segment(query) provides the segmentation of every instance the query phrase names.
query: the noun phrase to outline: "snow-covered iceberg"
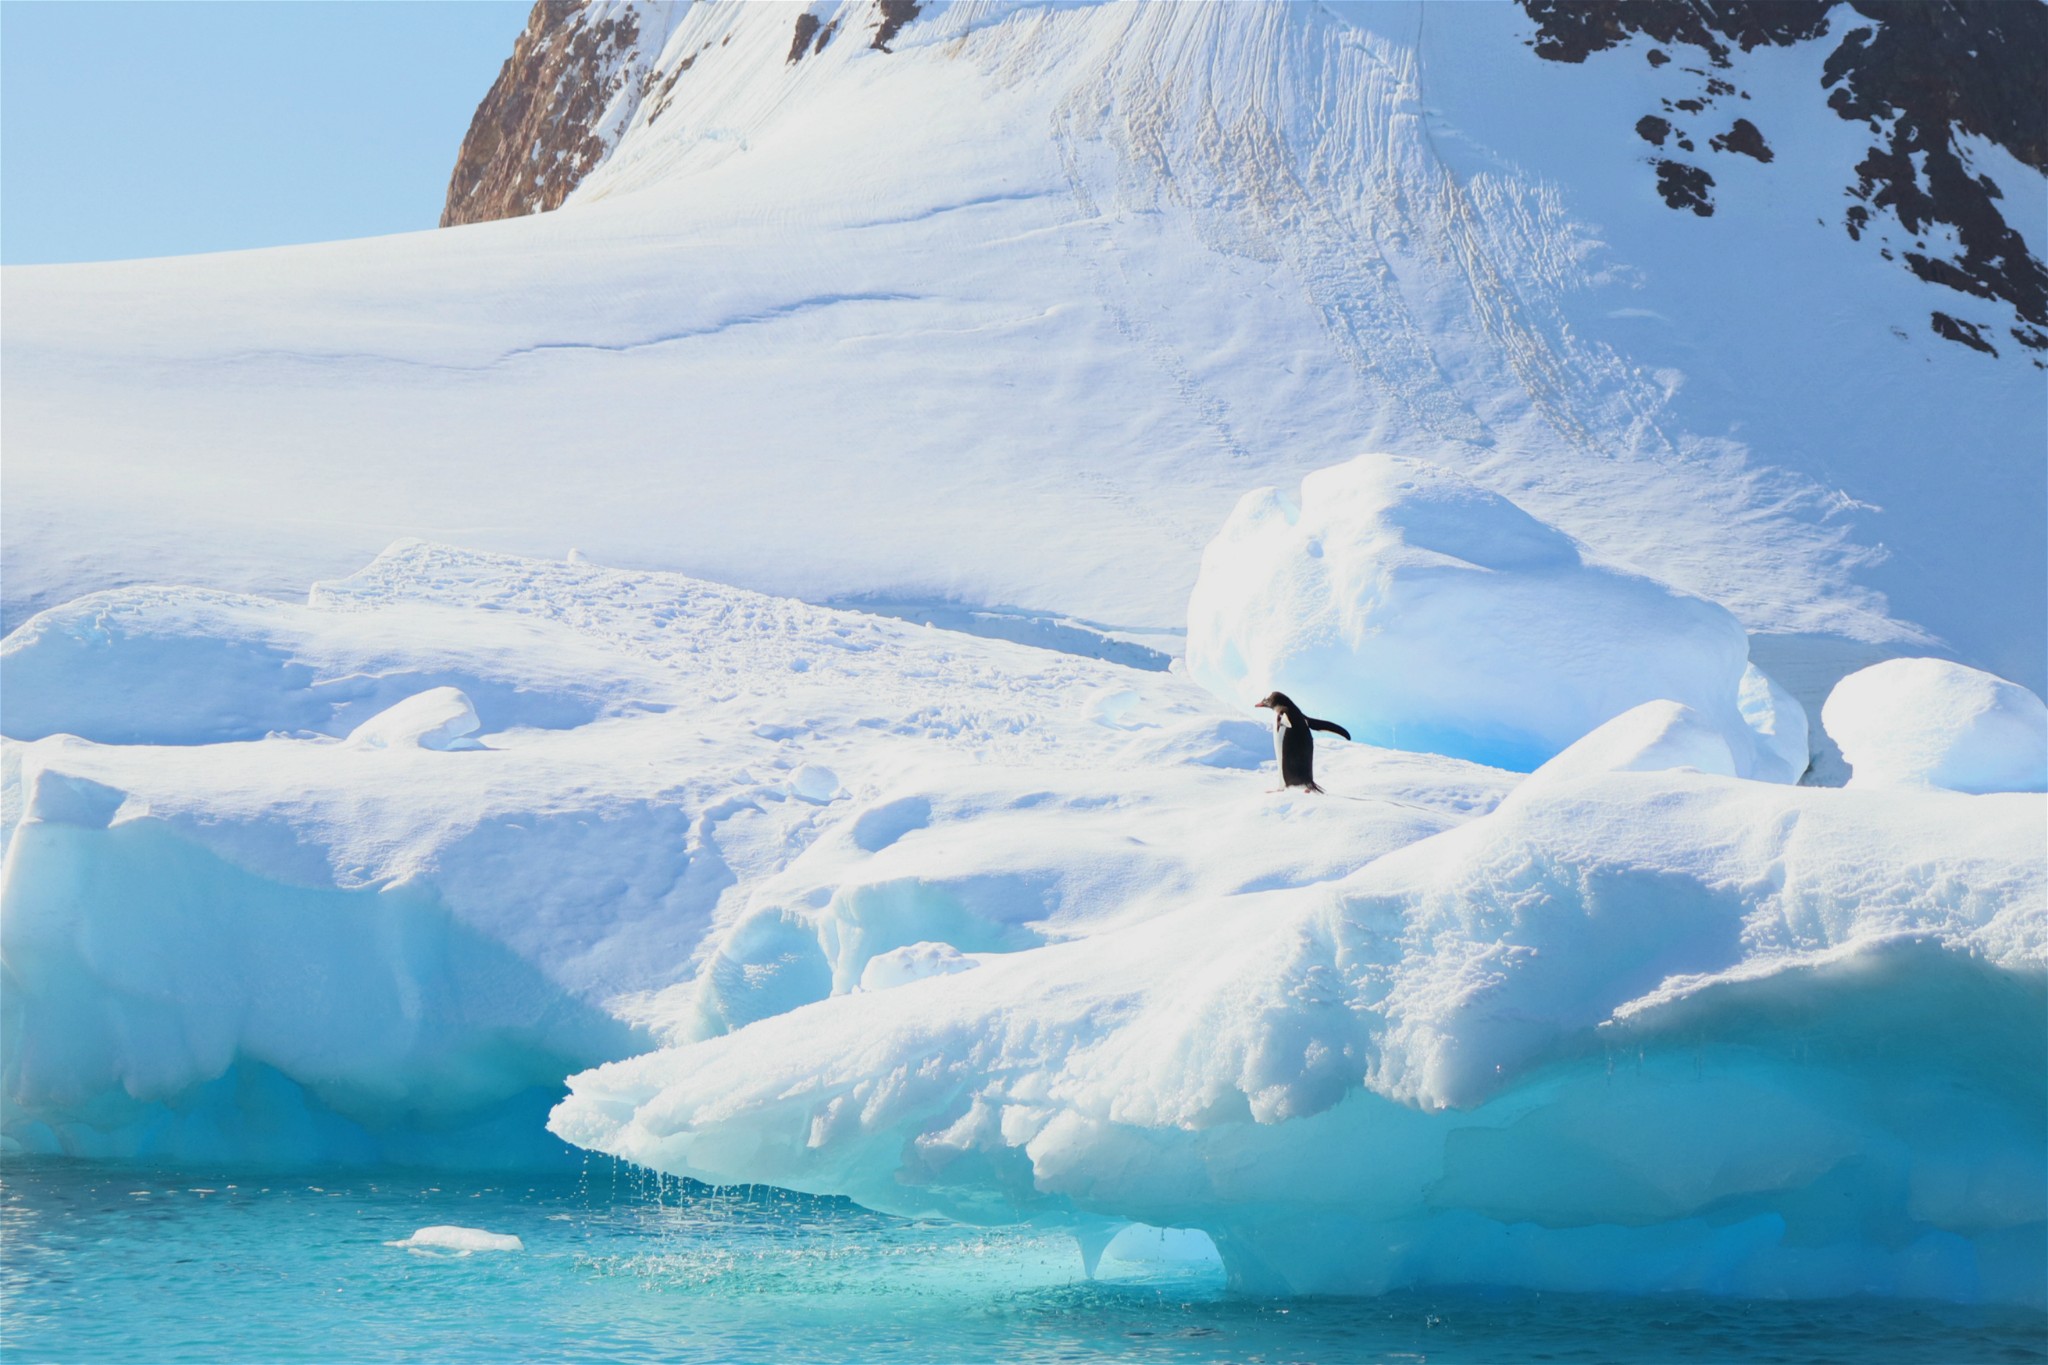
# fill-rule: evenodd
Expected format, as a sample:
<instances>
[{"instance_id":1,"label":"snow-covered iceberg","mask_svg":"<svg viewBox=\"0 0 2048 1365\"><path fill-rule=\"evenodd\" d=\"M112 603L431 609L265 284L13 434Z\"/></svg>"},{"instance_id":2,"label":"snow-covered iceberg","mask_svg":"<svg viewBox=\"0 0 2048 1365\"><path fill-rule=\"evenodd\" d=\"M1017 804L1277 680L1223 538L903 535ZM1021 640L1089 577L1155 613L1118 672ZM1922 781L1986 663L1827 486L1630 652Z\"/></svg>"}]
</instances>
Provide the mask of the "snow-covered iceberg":
<instances>
[{"instance_id":1,"label":"snow-covered iceberg","mask_svg":"<svg viewBox=\"0 0 2048 1365\"><path fill-rule=\"evenodd\" d=\"M569 1141L676 1173L844 1194L881 1209L1068 1226L1096 1252L1127 1222L1203 1231L1245 1288L1316 1291L1467 1280L1573 1287L2039 1300L2042 1236L2044 900L2040 795L1799 788L1740 779L1727 714L1660 697L1630 708L1526 776L1440 755L1334 743L1317 755L1327 796L1270 792L1270 735L1188 678L659 575L406 544L297 605L176 590L123 589L38 618L0 647L7 691L4 787L9 841L0 903L0 1127L8 1148L120 1157L538 1162ZM1753 683L1734 692L1757 735L1782 698ZM107 702L133 679L161 704L126 715Z\"/></svg>"},{"instance_id":2,"label":"snow-covered iceberg","mask_svg":"<svg viewBox=\"0 0 2048 1365\"><path fill-rule=\"evenodd\" d=\"M103 593L35 618L0 646L8 848L0 912L6 1141L32 1150L115 1156L528 1162L546 1157L543 1118L567 1073L668 1040L708 1036L834 994L909 980L1247 887L1309 884L1494 805L1513 779L1467 764L1357 749L1330 760L1330 780L1359 801L1266 800L1268 739L1181 678L660 575L466 553L410 541L298 605L177 588Z\"/></svg>"},{"instance_id":3,"label":"snow-covered iceberg","mask_svg":"<svg viewBox=\"0 0 2048 1365\"><path fill-rule=\"evenodd\" d=\"M1741 698L1747 669L1761 710L1770 708L1769 681L1749 666L1747 637L1733 616L1713 603L1586 559L1571 538L1497 494L1422 460L1370 454L1305 477L1298 502L1269 487L1246 494L1207 549L1189 607L1187 662L1192 677L1243 706L1277 688L1371 744L1452 755L1526 772L1622 711L1662 698L1689 705L1725 733L1739 775L1795 781L1806 766L1778 752L1805 739L1803 722L1764 746L1745 721Z\"/></svg>"},{"instance_id":4,"label":"snow-covered iceberg","mask_svg":"<svg viewBox=\"0 0 2048 1365\"><path fill-rule=\"evenodd\" d=\"M1925 786L1972 793L2048 791L2048 705L2024 687L1953 661L1930 658L1899 658L1873 665L1842 678L1830 693L1822 711L1823 724L1853 770L1849 785L1858 787Z\"/></svg>"},{"instance_id":5,"label":"snow-covered iceberg","mask_svg":"<svg viewBox=\"0 0 2048 1365\"><path fill-rule=\"evenodd\" d=\"M577 1075L552 1124L569 1140L677 1174L847 1194L878 1209L986 1221L1064 1222L1097 1239L1123 1221L1206 1230L1239 1287L1264 1292L1369 1292L1400 1285L1483 1282L1578 1290L1690 1289L1743 1294L1894 1294L2041 1302L2048 1198L2042 1152L2047 943L2038 797L1873 794L1764 785L1696 771L1634 771L1641 744L1598 733L1490 814L1387 854L1329 885L1190 901L1174 912L1073 943L985 956L974 972L834 998L714 1038Z\"/></svg>"}]
</instances>

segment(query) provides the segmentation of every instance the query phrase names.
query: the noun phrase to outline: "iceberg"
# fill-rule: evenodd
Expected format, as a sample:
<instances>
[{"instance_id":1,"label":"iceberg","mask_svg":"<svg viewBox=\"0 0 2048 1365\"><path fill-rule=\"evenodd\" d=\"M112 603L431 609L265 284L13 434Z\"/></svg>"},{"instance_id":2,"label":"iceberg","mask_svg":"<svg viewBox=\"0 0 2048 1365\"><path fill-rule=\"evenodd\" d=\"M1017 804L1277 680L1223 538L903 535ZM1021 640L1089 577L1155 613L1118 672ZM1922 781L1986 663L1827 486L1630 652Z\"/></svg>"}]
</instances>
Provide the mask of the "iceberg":
<instances>
[{"instance_id":1,"label":"iceberg","mask_svg":"<svg viewBox=\"0 0 2048 1365\"><path fill-rule=\"evenodd\" d=\"M1550 1289L1828 1295L1871 1293L2041 1303L2048 1181L2042 1167L2048 943L2039 797L1796 789L1685 768L1645 772L1631 760L1683 715L1626 715L1485 815L1385 854L1333 883L1204 900L1075 942L989 955L975 971L902 990L834 996L733 1032L578 1074L550 1122L565 1139L681 1176L844 1194L879 1210L987 1222L1068 1223L1087 1244L1126 1222L1205 1231L1238 1288L1261 1293L1350 1293L1479 1281Z\"/></svg>"},{"instance_id":2,"label":"iceberg","mask_svg":"<svg viewBox=\"0 0 2048 1365\"><path fill-rule=\"evenodd\" d=\"M415 1251L452 1253L457 1256L467 1256L479 1252L524 1250L523 1241L517 1236L452 1225L437 1225L418 1229L406 1239L387 1242L387 1246Z\"/></svg>"},{"instance_id":3,"label":"iceberg","mask_svg":"<svg viewBox=\"0 0 2048 1365\"><path fill-rule=\"evenodd\" d=\"M1855 125L1821 102L1818 47L1728 54L1780 153L1725 157L1713 231L1740 269L1702 269L1701 231L1645 192L1642 146L1613 111L1644 97L1642 64L1528 60L1528 15L1512 6L932 5L880 49L827 22L807 58L776 7L678 6L655 21L618 91L609 155L564 211L451 231L152 262L9 271L7 622L36 613L0 644L0 1149L116 1159L535 1164L585 1149L716 1182L752 1181L849 1196L877 1210L1071 1228L1090 1263L1213 1255L1250 1292L1366 1292L1452 1283L2042 1303L2048 1058L2039 701L1986 675L1887 664L1844 681L1810 735L1801 703L1855 662L1942 647L2041 687L2043 428L2030 343L1997 354L1924 334L1928 294L1954 292L1873 258L1895 214L1850 252L1838 222ZM1275 686L1361 741L1317 756L1327 796L1269 792L1250 700ZM815 604L825 600L1159 663L1176 621L1186 656L1162 673ZM1838 740L1856 779L1846 790L1792 786ZM610 492L587 500L534 498L568 462ZM1975 137L1985 187L2029 171ZM401 540L454 525L507 554ZM466 1250L482 1229L423 1228L406 1240Z\"/></svg>"},{"instance_id":4,"label":"iceberg","mask_svg":"<svg viewBox=\"0 0 2048 1365\"><path fill-rule=\"evenodd\" d=\"M34 618L5 642L5 869L0 891L5 1142L10 1150L153 1159L531 1164L563 1158L543 1123L566 1074L678 1039L707 1037L829 996L912 984L1005 953L1164 912L1186 897L1315 882L1494 805L1513 779L1466 763L1355 749L1328 768L1353 799L1320 805L1261 797L1268 741L1183 678L657 574L476 554L404 541L352 578L320 584L299 604L155 587L100 594Z\"/></svg>"},{"instance_id":5,"label":"iceberg","mask_svg":"<svg viewBox=\"0 0 2048 1365\"><path fill-rule=\"evenodd\" d=\"M1609 719L1643 702L1668 699L1691 707L1726 734L1738 774L1790 782L1803 772L1804 727L1789 724L1796 706L1748 663L1747 637L1732 615L1718 605L1586 558L1574 540L1497 494L1423 460L1367 454L1303 478L1298 503L1267 487L1245 495L1205 552L1188 609L1187 666L1191 676L1224 698L1245 706L1277 688L1371 744L1452 755L1512 770L1529 771ZM1752 675L1750 709L1775 728L1764 744L1745 720L1741 692Z\"/></svg>"},{"instance_id":6,"label":"iceberg","mask_svg":"<svg viewBox=\"0 0 2048 1365\"><path fill-rule=\"evenodd\" d=\"M1467 1281L1575 1289L1901 1295L2038 1304L2043 1279L2048 877L2038 853L2044 797L1907 786L1801 787L1743 779L1731 734L1797 738L1791 709L1730 654L1721 705L1661 696L1634 703L1525 774L1440 754L1336 743L1318 757L1327 796L1268 792L1269 735L1190 678L656 574L405 544L295 604L136 588L34 619L0 651L27 731L4 746L7 857L0 892L0 1130L8 1150L116 1158L536 1165L588 1148L678 1175L837 1194L889 1212L1070 1228L1091 1260L1171 1242L1253 1292L1348 1292ZM116 715L104 699L150 659L181 661L161 714Z\"/></svg>"}]
</instances>

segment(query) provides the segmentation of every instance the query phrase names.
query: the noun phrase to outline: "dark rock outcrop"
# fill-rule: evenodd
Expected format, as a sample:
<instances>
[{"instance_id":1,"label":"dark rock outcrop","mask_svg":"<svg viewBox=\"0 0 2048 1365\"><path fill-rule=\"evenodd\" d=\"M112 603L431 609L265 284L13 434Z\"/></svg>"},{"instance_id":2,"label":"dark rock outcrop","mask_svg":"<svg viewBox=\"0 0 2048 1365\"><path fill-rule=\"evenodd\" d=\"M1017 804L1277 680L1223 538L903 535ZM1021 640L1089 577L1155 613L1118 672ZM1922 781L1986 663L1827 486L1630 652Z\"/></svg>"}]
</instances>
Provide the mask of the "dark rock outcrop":
<instances>
[{"instance_id":1,"label":"dark rock outcrop","mask_svg":"<svg viewBox=\"0 0 2048 1365\"><path fill-rule=\"evenodd\" d=\"M1647 54L1654 68L1670 61L1662 47L1696 47L1711 68L1729 69L1733 52L1822 38L1838 9L1874 22L1846 31L1826 60L1821 84L1829 109L1868 128L1875 143L1856 168L1842 225L1854 241L1882 231L1878 213L1889 213L1912 241L1881 252L1930 282L2010 309L2017 324L2009 332L2030 350L2048 351L2048 273L2003 215L2009 188L2025 206L2039 205L2040 185L2001 186L1972 165L1962 137L1983 137L2037 172L2048 170L2048 6L2029 0L1723 0L1710 6L1687 0L1521 0L1537 29L1529 44L1546 60L1579 64L1640 34L1661 45ZM1711 177L1698 168L1652 156L1659 194L1672 207L1710 214ZM1703 115L1721 98L1748 95L1705 69L1685 67L1704 84L1690 97L1662 101L1665 114ZM1762 131L1745 118L1707 141L1712 151L1775 159ZM1936 311L1930 326L1941 337L1996 355L1985 335L1994 328ZM1693 147L1686 127L1650 114L1637 122L1636 132L1655 146Z\"/></svg>"},{"instance_id":2,"label":"dark rock outcrop","mask_svg":"<svg viewBox=\"0 0 2048 1365\"><path fill-rule=\"evenodd\" d=\"M1891 209L1916 245L1900 254L1916 275L1964 293L2008 303L2035 332L2048 327L2048 272L2003 215L2004 187L1971 170L1956 135L1969 133L1994 143L2037 172L2048 168L2048 6L1967 0L1879 5L1857 0L1853 8L1880 24L1851 31L1825 64L1829 106L1844 118L1865 123L1878 142L1856 168L1859 180L1850 193L1875 210ZM1923 239L1934 228L1948 228L1961 249L1947 256L1930 253ZM1989 352L1974 326L1967 341L1936 316L1935 331ZM2038 204L2039 185L2011 186L2022 202Z\"/></svg>"},{"instance_id":3,"label":"dark rock outcrop","mask_svg":"<svg viewBox=\"0 0 2048 1365\"><path fill-rule=\"evenodd\" d=\"M815 35L819 32L821 21L814 13L806 12L797 16L794 25L793 39L787 58L788 63L793 64L801 59L809 48Z\"/></svg>"},{"instance_id":4,"label":"dark rock outcrop","mask_svg":"<svg viewBox=\"0 0 2048 1365\"><path fill-rule=\"evenodd\" d=\"M1774 154L1756 126L1745 118L1736 118L1730 130L1710 139L1709 146L1717 151L1728 151L1750 156L1760 162L1768 163L1774 160Z\"/></svg>"},{"instance_id":5,"label":"dark rock outcrop","mask_svg":"<svg viewBox=\"0 0 2048 1365\"><path fill-rule=\"evenodd\" d=\"M917 16L922 7L918 0L879 0L880 22L869 47L886 52L890 51L888 44L904 26Z\"/></svg>"},{"instance_id":6,"label":"dark rock outcrop","mask_svg":"<svg viewBox=\"0 0 2048 1365\"><path fill-rule=\"evenodd\" d=\"M639 39L638 20L630 8L598 22L588 19L587 0L537 0L525 29L472 120L452 174L440 224L444 227L541 212L558 207L574 186L608 154L610 144L598 124L629 76L628 65Z\"/></svg>"},{"instance_id":7,"label":"dark rock outcrop","mask_svg":"<svg viewBox=\"0 0 2048 1365\"><path fill-rule=\"evenodd\" d=\"M1592 53L1618 46L1640 32L1667 46L1685 44L1702 48L1715 66L1728 67L1731 42L1745 51L1768 44L1783 45L1819 36L1827 30L1827 12L1837 0L1724 0L1710 7L1683 0L1523 0L1523 7L1537 23L1536 53L1549 60L1580 64ZM1658 65L1658 54L1652 53L1651 62Z\"/></svg>"},{"instance_id":8,"label":"dark rock outcrop","mask_svg":"<svg viewBox=\"0 0 2048 1365\"><path fill-rule=\"evenodd\" d=\"M1714 184L1713 177L1701 168L1670 160L1656 162L1658 191L1670 208L1688 208L1698 216L1712 216L1713 206L1709 192Z\"/></svg>"},{"instance_id":9,"label":"dark rock outcrop","mask_svg":"<svg viewBox=\"0 0 2048 1365\"><path fill-rule=\"evenodd\" d=\"M1931 316L1931 329L1941 336L1994 356L1998 354L1994 346L1984 337L1982 329L1975 324L1954 318L1944 312L1936 311Z\"/></svg>"},{"instance_id":10,"label":"dark rock outcrop","mask_svg":"<svg viewBox=\"0 0 2048 1365\"><path fill-rule=\"evenodd\" d=\"M662 15L634 5L593 7L590 0L537 0L511 55L474 115L452 174L440 223L444 227L548 211L557 207L608 155L636 116L654 125L673 104L677 85L699 60L731 42L730 31L657 70L664 33L642 34L643 22L661 30ZM840 26L807 11L796 18L786 64L822 53ZM924 9L918 0L876 0L872 49L889 52L889 42Z\"/></svg>"}]
</instances>

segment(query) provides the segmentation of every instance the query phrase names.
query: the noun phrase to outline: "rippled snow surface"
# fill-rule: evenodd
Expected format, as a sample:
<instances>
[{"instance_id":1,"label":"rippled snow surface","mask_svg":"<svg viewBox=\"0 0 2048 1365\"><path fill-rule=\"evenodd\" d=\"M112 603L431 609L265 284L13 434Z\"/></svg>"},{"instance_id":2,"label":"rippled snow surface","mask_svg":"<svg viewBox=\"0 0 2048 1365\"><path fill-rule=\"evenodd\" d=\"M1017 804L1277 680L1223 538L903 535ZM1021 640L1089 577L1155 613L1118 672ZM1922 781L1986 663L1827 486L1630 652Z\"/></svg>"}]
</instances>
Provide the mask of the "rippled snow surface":
<instances>
[{"instance_id":1,"label":"rippled snow surface","mask_svg":"<svg viewBox=\"0 0 2048 1365\"><path fill-rule=\"evenodd\" d=\"M396 1170L343 1174L121 1168L24 1158L0 1166L0 1353L17 1360L127 1361L612 1359L616 1360L1623 1361L2027 1361L2048 1359L2048 1317L2026 1311L1858 1301L1759 1304L1707 1299L1430 1293L1355 1300L1251 1300L1227 1295L1214 1265L1106 1262L1092 1283L1066 1236L909 1222L775 1190L717 1192L594 1160L580 1175L478 1183L448 1174ZM432 1224L458 1224L519 1236L524 1252L465 1257L386 1246Z\"/></svg>"}]
</instances>

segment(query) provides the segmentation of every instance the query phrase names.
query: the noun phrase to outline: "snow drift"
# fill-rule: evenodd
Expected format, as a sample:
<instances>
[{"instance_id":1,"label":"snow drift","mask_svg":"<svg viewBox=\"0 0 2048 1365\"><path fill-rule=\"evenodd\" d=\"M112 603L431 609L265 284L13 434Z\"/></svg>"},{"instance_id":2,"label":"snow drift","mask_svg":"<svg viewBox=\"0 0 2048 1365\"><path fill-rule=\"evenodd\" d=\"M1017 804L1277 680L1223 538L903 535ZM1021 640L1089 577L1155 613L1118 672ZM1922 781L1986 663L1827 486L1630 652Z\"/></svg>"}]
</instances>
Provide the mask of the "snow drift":
<instances>
[{"instance_id":1,"label":"snow drift","mask_svg":"<svg viewBox=\"0 0 2048 1365\"><path fill-rule=\"evenodd\" d=\"M1588 562L1570 538L1498 495L1418 460L1368 455L1304 478L1298 503L1267 487L1246 495L1205 552L1189 608L1187 662L1190 674L1220 696L1246 706L1276 688L1348 728L1356 739L1386 747L1437 752L1526 772L1622 711L1659 698L1687 704L1721 730L1741 777L1757 772L1759 743L1739 708L1749 645L1736 619L1718 606L1628 573ZM1793 780L1806 765L1792 766L1772 756L1767 767L1776 780Z\"/></svg>"},{"instance_id":2,"label":"snow drift","mask_svg":"<svg viewBox=\"0 0 2048 1365\"><path fill-rule=\"evenodd\" d=\"M1989 674L1949 661L1926 658L1901 658L1874 665L1844 677L1831 692L1823 710L1823 723L1852 768L1851 786L1927 786L1972 793L2048 790L2048 706L2026 689Z\"/></svg>"}]
</instances>

